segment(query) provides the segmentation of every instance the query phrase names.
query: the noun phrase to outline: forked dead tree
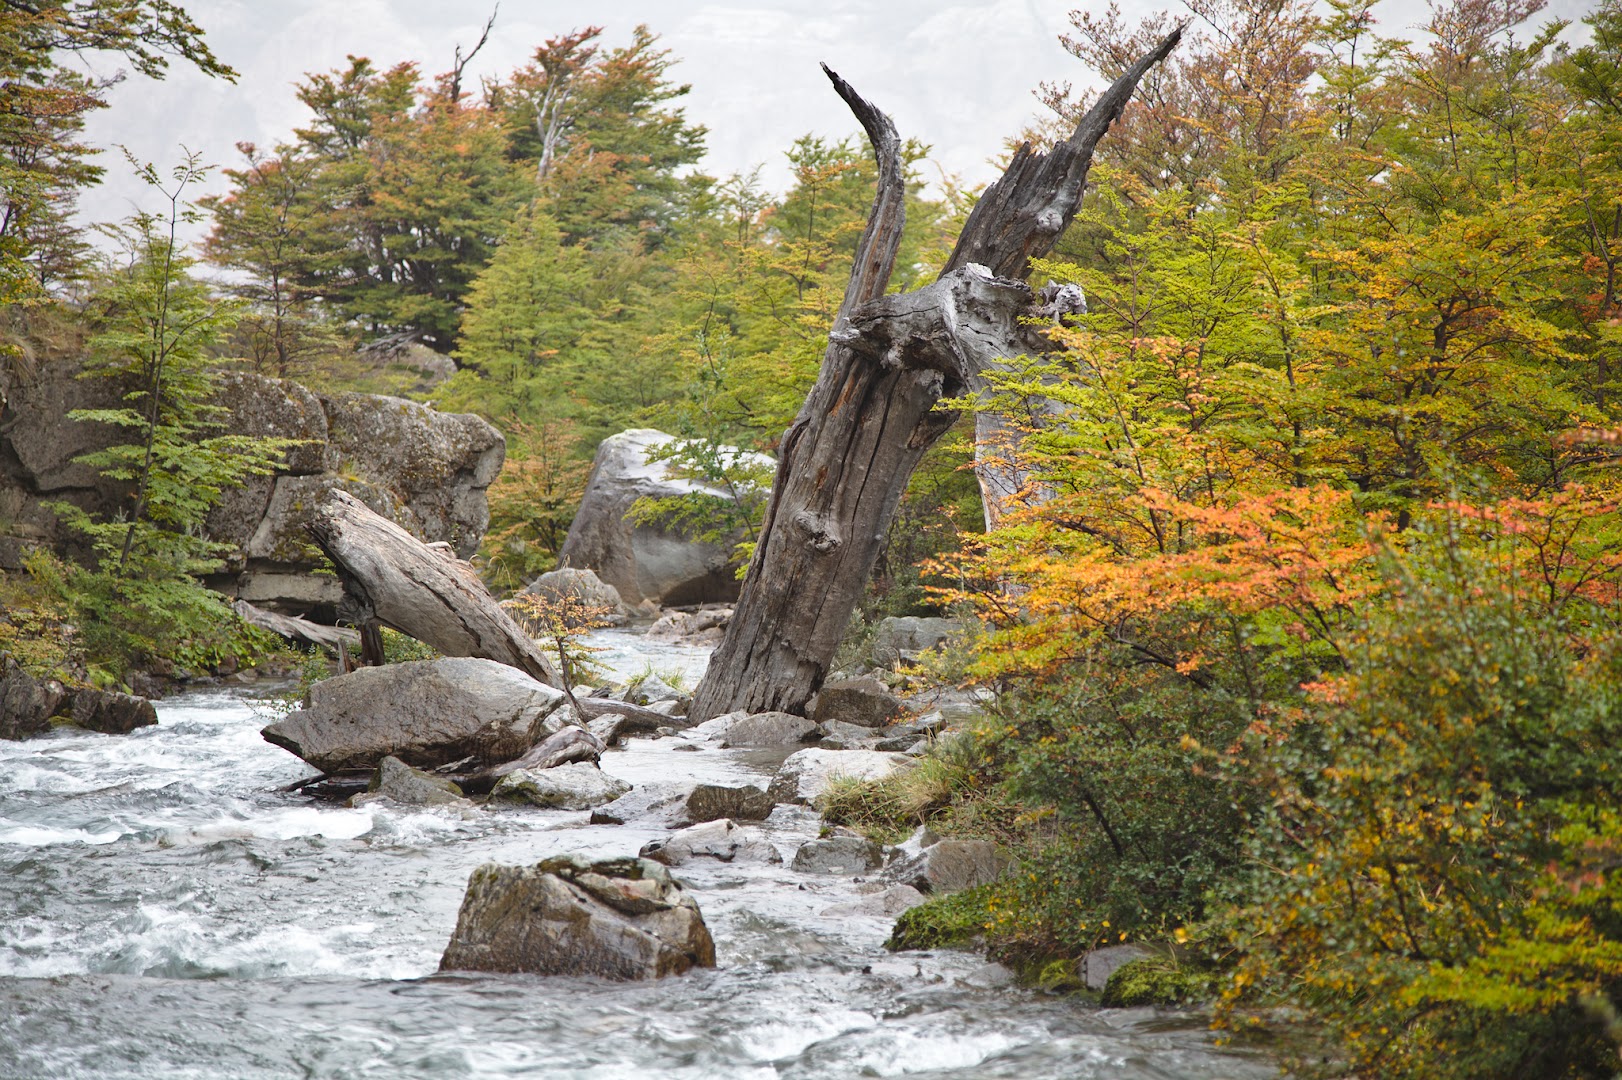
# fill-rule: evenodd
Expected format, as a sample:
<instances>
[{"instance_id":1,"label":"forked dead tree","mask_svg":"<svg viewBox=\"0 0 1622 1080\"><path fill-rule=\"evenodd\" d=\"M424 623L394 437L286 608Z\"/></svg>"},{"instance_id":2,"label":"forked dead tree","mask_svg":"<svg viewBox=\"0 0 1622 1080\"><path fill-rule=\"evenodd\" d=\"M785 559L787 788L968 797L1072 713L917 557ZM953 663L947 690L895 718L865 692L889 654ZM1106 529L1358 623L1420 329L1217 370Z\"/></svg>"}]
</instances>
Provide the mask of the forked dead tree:
<instances>
[{"instance_id":1,"label":"forked dead tree","mask_svg":"<svg viewBox=\"0 0 1622 1080\"><path fill-rule=\"evenodd\" d=\"M1026 281L1030 260L1046 255L1071 221L1080 202L1095 146L1126 106L1143 75L1176 47L1180 27L1115 81L1081 119L1071 137L1044 154L1021 145L1001 178L983 193L938 281L909 294L885 295L905 223L900 139L891 120L825 66L828 76L868 133L878 162L878 189L815 387L782 440L772 496L739 603L696 695L692 716L700 721L732 710L801 712L821 684L877 557L886 530L910 477L925 452L959 418L957 412L935 408L938 401L979 388L983 371L1034 348L1019 320L1034 304Z\"/></svg>"}]
</instances>

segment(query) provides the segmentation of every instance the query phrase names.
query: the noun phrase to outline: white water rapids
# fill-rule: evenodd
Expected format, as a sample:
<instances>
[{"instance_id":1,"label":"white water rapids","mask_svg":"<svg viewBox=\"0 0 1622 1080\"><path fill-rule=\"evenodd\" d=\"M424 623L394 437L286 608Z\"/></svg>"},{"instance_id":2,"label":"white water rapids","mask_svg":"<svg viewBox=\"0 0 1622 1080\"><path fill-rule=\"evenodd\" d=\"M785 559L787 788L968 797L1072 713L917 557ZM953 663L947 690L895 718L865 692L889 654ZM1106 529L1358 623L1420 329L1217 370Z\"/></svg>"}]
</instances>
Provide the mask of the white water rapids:
<instances>
[{"instance_id":1,"label":"white water rapids","mask_svg":"<svg viewBox=\"0 0 1622 1080\"><path fill-rule=\"evenodd\" d=\"M1006 973L968 953L885 953L889 920L821 914L856 898L857 882L778 867L693 863L675 872L692 887L717 943L719 969L653 983L618 984L596 979L435 974L471 869L484 862L528 863L556 853L633 854L662 830L588 825L586 813L495 807L473 815L369 806L356 811L277 791L311 770L258 735L268 716L241 691L211 691L159 701L160 725L118 737L61 729L42 739L0 744L0 1079L23 1080L366 1078L837 1078L854 1077L1246 1080L1277 1075L1264 1059L1217 1050L1197 1020L1145 1010L1107 1011L1008 987ZM687 778L766 783L773 758L712 748L675 753L681 739L637 740L604 756L603 769L632 783ZM622 673L677 668L696 680L704 654L604 632L605 660ZM767 828L785 857L817 832L814 814L780 808Z\"/></svg>"}]
</instances>

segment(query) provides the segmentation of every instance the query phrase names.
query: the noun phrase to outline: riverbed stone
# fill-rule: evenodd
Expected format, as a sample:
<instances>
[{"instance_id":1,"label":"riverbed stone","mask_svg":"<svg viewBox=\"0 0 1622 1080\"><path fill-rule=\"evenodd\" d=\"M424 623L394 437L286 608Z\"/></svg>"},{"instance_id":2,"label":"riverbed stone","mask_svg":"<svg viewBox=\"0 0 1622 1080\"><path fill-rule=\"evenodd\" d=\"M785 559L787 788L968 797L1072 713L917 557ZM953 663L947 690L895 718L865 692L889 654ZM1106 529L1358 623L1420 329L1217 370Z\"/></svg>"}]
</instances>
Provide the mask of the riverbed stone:
<instances>
[{"instance_id":1,"label":"riverbed stone","mask_svg":"<svg viewBox=\"0 0 1622 1080\"><path fill-rule=\"evenodd\" d=\"M677 828L724 818L753 821L764 820L771 812L773 803L766 792L754 785L725 785L691 782L641 785L620 799L594 810L591 820L593 824L631 824Z\"/></svg>"},{"instance_id":2,"label":"riverbed stone","mask_svg":"<svg viewBox=\"0 0 1622 1080\"><path fill-rule=\"evenodd\" d=\"M632 790L632 785L605 773L593 763L571 763L545 769L520 769L503 776L491 791L491 799L513 802L524 802L544 808L568 810L585 810L612 802Z\"/></svg>"},{"instance_id":3,"label":"riverbed stone","mask_svg":"<svg viewBox=\"0 0 1622 1080\"><path fill-rule=\"evenodd\" d=\"M797 851L791 864L793 869L805 873L850 875L863 873L879 868L883 863L883 850L877 843L864 837L836 836L807 841Z\"/></svg>"},{"instance_id":4,"label":"riverbed stone","mask_svg":"<svg viewBox=\"0 0 1622 1080\"><path fill-rule=\"evenodd\" d=\"M891 865L884 874L887 879L911 886L927 893L942 894L955 892L988 884L1002 877L1011 863L1009 855L996 845L987 841L972 839L946 839L931 844Z\"/></svg>"},{"instance_id":5,"label":"riverbed stone","mask_svg":"<svg viewBox=\"0 0 1622 1080\"><path fill-rule=\"evenodd\" d=\"M727 817L687 827L661 840L651 841L640 850L640 856L671 866L679 866L698 859L709 858L723 863L746 862L775 864L783 861L778 849L766 840L760 830L743 828Z\"/></svg>"},{"instance_id":6,"label":"riverbed stone","mask_svg":"<svg viewBox=\"0 0 1622 1080\"><path fill-rule=\"evenodd\" d=\"M881 728L903 712L903 702L879 680L871 676L860 676L855 678L831 680L823 684L814 701L811 713L812 720L818 723L835 720L868 728Z\"/></svg>"},{"instance_id":7,"label":"riverbed stone","mask_svg":"<svg viewBox=\"0 0 1622 1080\"><path fill-rule=\"evenodd\" d=\"M691 729L692 733L718 742L724 747L791 747L815 740L821 733L817 725L807 718L784 712L770 711L761 713L732 712L715 717Z\"/></svg>"},{"instance_id":8,"label":"riverbed stone","mask_svg":"<svg viewBox=\"0 0 1622 1080\"><path fill-rule=\"evenodd\" d=\"M916 889L906 885L887 885L861 895L857 900L831 906L819 912L824 917L844 917L848 916L893 918L926 901L926 897Z\"/></svg>"},{"instance_id":9,"label":"riverbed stone","mask_svg":"<svg viewBox=\"0 0 1622 1080\"><path fill-rule=\"evenodd\" d=\"M352 798L349 804L356 808L382 799L405 806L438 806L471 808L473 804L463 796L462 789L454 782L413 768L393 756L388 756L383 759L368 785L367 791Z\"/></svg>"},{"instance_id":10,"label":"riverbed stone","mask_svg":"<svg viewBox=\"0 0 1622 1080\"><path fill-rule=\"evenodd\" d=\"M564 567L543 574L533 580L521 591L521 595L534 596L553 605L569 598L591 610L595 617L610 625L621 626L629 622L631 611L613 586L602 581L591 569Z\"/></svg>"},{"instance_id":11,"label":"riverbed stone","mask_svg":"<svg viewBox=\"0 0 1622 1080\"><path fill-rule=\"evenodd\" d=\"M65 692L59 682L37 679L24 670L9 654L0 657L0 739L19 740L47 733L51 728L50 720L63 701Z\"/></svg>"},{"instance_id":12,"label":"riverbed stone","mask_svg":"<svg viewBox=\"0 0 1622 1080\"><path fill-rule=\"evenodd\" d=\"M768 788L768 795L774 803L811 803L821 796L835 777L845 777L872 780L882 778L911 764L912 760L899 754L862 750L836 750L812 748L795 752L785 760Z\"/></svg>"},{"instance_id":13,"label":"riverbed stone","mask_svg":"<svg viewBox=\"0 0 1622 1080\"><path fill-rule=\"evenodd\" d=\"M659 978L715 965L714 943L695 900L657 863L641 858L594 859L566 855L526 867L486 864L472 872L453 935L442 957L439 969L550 975L588 975L623 981Z\"/></svg>"},{"instance_id":14,"label":"riverbed stone","mask_svg":"<svg viewBox=\"0 0 1622 1080\"><path fill-rule=\"evenodd\" d=\"M77 726L93 731L109 734L126 734L138 728L156 725L158 721L155 708L150 700L133 695L86 688L73 694L72 719Z\"/></svg>"},{"instance_id":15,"label":"riverbed stone","mask_svg":"<svg viewBox=\"0 0 1622 1080\"><path fill-rule=\"evenodd\" d=\"M554 716L565 695L504 664L478 658L443 658L366 668L315 683L308 692L302 709L262 729L263 738L292 752L323 772L376 769L383 757L393 755L410 766L430 769L456 762L472 772L518 759L542 740L562 729L563 722Z\"/></svg>"}]
</instances>

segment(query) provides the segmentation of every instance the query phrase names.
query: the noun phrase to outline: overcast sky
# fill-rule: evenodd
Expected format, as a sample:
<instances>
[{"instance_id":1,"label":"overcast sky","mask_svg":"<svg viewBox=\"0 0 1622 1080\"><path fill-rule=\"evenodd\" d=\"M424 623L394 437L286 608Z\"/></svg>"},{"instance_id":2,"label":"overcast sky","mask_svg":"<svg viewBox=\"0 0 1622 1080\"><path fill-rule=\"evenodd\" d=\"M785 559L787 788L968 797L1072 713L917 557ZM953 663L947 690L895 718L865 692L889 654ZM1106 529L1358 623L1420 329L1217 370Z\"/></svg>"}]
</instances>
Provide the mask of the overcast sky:
<instances>
[{"instance_id":1,"label":"overcast sky","mask_svg":"<svg viewBox=\"0 0 1622 1080\"><path fill-rule=\"evenodd\" d=\"M504 75L524 62L544 39L588 24L605 25L608 45L624 44L636 24L648 24L678 61L670 76L693 87L683 102L689 119L709 127L707 171L720 177L761 164L768 187L780 191L789 175L782 152L803 133L843 136L858 128L817 67L824 60L894 118L902 135L924 140L942 169L974 185L994 178L988 159L1040 109L1031 93L1043 79L1087 82L1091 75L1057 42L1076 0L628 0L590 5L566 0L503 0L491 39L469 70L472 77ZM449 69L456 43L471 48L493 4L475 0L183 0L217 55L240 72L236 85L203 77L179 63L163 83L132 76L111 92L112 106L92 117L88 139L98 146L126 145L142 161L173 165L183 145L201 153L206 164L234 165L239 140L272 147L308 118L292 91L303 73L338 68L349 54L369 57L382 66L413 59L429 75ZM115 152L102 156L109 178L80 201L87 220L120 220L144 194ZM1423 20L1424 0L1390 0L1382 7L1385 32ZM1166 0L1119 0L1128 19L1168 5ZM1570 19L1588 8L1584 0L1556 0L1550 8Z\"/></svg>"}]
</instances>

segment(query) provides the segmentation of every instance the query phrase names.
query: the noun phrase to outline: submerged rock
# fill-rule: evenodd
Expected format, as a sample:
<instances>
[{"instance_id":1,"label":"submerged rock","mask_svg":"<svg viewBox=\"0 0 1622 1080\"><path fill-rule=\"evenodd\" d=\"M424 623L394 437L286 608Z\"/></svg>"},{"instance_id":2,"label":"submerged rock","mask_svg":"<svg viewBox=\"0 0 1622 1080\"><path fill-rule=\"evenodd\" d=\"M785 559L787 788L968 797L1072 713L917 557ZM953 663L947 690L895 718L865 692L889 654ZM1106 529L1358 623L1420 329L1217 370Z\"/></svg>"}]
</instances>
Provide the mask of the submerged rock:
<instances>
[{"instance_id":1,"label":"submerged rock","mask_svg":"<svg viewBox=\"0 0 1622 1080\"><path fill-rule=\"evenodd\" d=\"M820 914L825 917L854 916L892 918L925 902L926 897L916 889L906 885L891 885L865 894L855 901L834 905L822 910Z\"/></svg>"},{"instance_id":2,"label":"submerged rock","mask_svg":"<svg viewBox=\"0 0 1622 1080\"><path fill-rule=\"evenodd\" d=\"M835 778L880 779L912 763L912 759L899 754L861 750L833 750L814 748L795 752L784 761L767 792L773 803L811 803L821 795Z\"/></svg>"},{"instance_id":3,"label":"submerged rock","mask_svg":"<svg viewBox=\"0 0 1622 1080\"><path fill-rule=\"evenodd\" d=\"M598 859L566 855L527 868L486 864L472 872L454 933L442 957L440 969L554 975L592 975L618 980L640 980L684 973L694 967L715 967L715 946L697 905L660 864L638 858Z\"/></svg>"},{"instance_id":4,"label":"submerged rock","mask_svg":"<svg viewBox=\"0 0 1622 1080\"><path fill-rule=\"evenodd\" d=\"M383 758L366 791L350 799L350 806L358 807L374 801L385 800L407 806L446 806L471 809L473 804L463 796L462 789L452 781L412 768L393 756Z\"/></svg>"},{"instance_id":5,"label":"submerged rock","mask_svg":"<svg viewBox=\"0 0 1622 1080\"><path fill-rule=\"evenodd\" d=\"M738 820L763 820L771 813L773 802L765 791L752 785L720 785L691 782L642 785L624 797L594 811L591 818L593 824L634 824L678 828L723 818Z\"/></svg>"},{"instance_id":6,"label":"submerged rock","mask_svg":"<svg viewBox=\"0 0 1622 1080\"><path fill-rule=\"evenodd\" d=\"M384 757L392 755L415 768L434 768L456 762L473 771L512 761L563 727L563 720L554 716L565 695L504 664L476 658L445 658L361 669L316 683L308 692L303 708L261 730L265 739L292 752L323 772L376 768Z\"/></svg>"},{"instance_id":7,"label":"submerged rock","mask_svg":"<svg viewBox=\"0 0 1622 1080\"><path fill-rule=\"evenodd\" d=\"M158 723L155 707L148 699L128 694L82 688L73 695L72 718L75 724L88 730L111 734L126 734L140 727L152 726Z\"/></svg>"},{"instance_id":8,"label":"submerged rock","mask_svg":"<svg viewBox=\"0 0 1622 1080\"><path fill-rule=\"evenodd\" d=\"M19 740L43 734L51 730L50 720L64 699L65 693L60 683L36 679L25 671L9 654L0 658L0 739Z\"/></svg>"},{"instance_id":9,"label":"submerged rock","mask_svg":"<svg viewBox=\"0 0 1622 1080\"><path fill-rule=\"evenodd\" d=\"M503 776L491 791L491 799L525 802L544 808L571 810L586 810L614 801L632 790L630 784L604 773L594 763L572 763L544 769L518 769Z\"/></svg>"},{"instance_id":10,"label":"submerged rock","mask_svg":"<svg viewBox=\"0 0 1622 1080\"><path fill-rule=\"evenodd\" d=\"M765 840L759 831L742 828L729 819L724 818L681 829L665 839L652 841L642 848L640 855L668 866L678 866L699 858L711 858L724 863L739 862L782 863L782 857L775 846Z\"/></svg>"}]
</instances>

